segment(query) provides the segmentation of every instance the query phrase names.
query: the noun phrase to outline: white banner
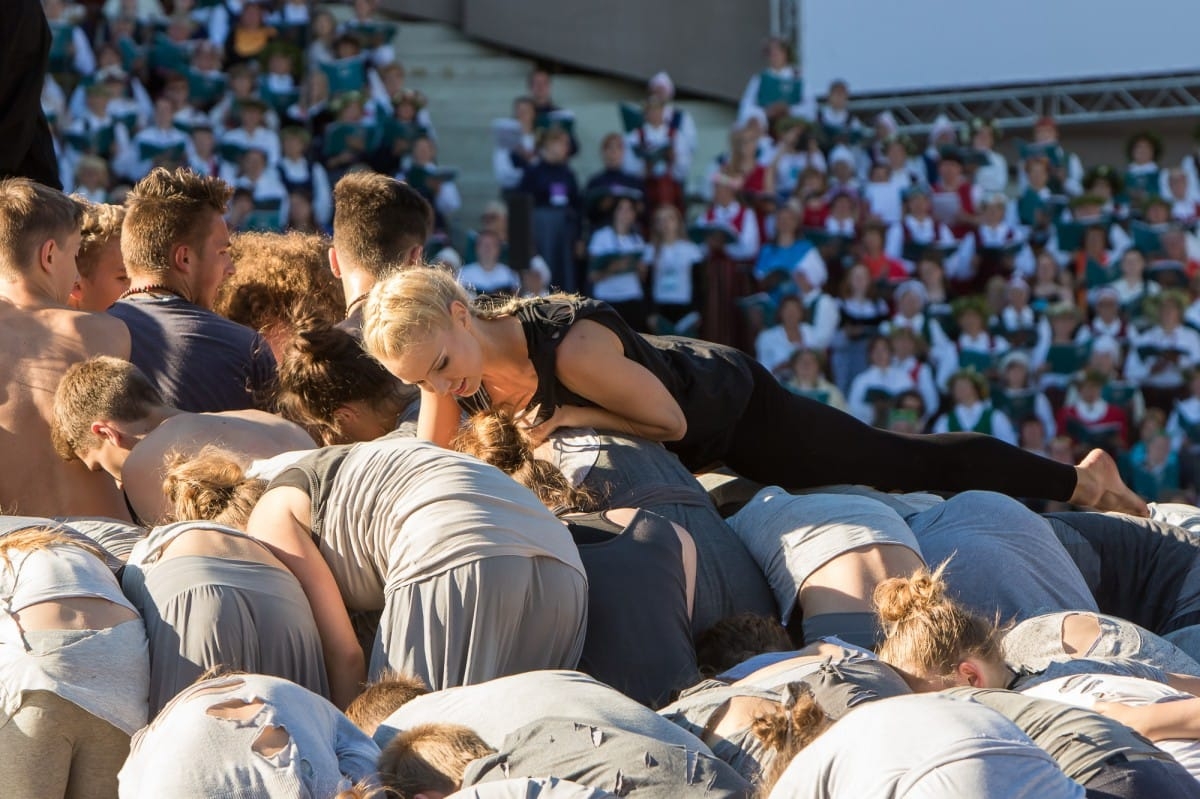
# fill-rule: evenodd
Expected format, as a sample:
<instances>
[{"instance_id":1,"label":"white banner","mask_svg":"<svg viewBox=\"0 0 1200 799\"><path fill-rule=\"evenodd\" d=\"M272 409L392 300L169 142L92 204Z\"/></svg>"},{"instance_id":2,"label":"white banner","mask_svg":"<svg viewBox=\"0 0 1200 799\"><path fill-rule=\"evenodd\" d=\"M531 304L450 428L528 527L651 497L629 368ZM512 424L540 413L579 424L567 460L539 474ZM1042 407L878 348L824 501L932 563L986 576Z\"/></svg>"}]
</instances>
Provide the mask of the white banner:
<instances>
[{"instance_id":1,"label":"white banner","mask_svg":"<svg viewBox=\"0 0 1200 799\"><path fill-rule=\"evenodd\" d=\"M853 94L904 92L1024 83L1045 83L1178 72L1200 72L1200 0L887 0L784 0L802 3L800 52L807 96L824 95L831 80L846 79Z\"/></svg>"}]
</instances>

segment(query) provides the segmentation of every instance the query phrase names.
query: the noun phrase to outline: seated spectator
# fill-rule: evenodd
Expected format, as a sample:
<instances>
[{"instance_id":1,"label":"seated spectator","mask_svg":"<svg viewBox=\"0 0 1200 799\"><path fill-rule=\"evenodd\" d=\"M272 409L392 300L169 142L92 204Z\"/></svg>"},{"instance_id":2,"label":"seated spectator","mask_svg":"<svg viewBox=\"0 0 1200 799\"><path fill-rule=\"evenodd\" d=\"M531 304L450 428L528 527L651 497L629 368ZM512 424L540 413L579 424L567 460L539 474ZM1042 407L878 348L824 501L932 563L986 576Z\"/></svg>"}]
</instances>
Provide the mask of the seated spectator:
<instances>
[{"instance_id":1,"label":"seated spectator","mask_svg":"<svg viewBox=\"0 0 1200 799\"><path fill-rule=\"evenodd\" d=\"M948 250L955 246L956 240L949 227L933 219L931 215L931 205L929 189L915 185L904 194L905 213L899 222L889 227L885 248L887 255L902 262L910 274L915 270L915 265L922 252L929 248Z\"/></svg>"},{"instance_id":2,"label":"seated spectator","mask_svg":"<svg viewBox=\"0 0 1200 799\"><path fill-rule=\"evenodd\" d=\"M188 137L174 125L174 110L168 100L160 98L155 102L153 124L141 130L132 137L127 147L118 157L115 169L122 177L134 182L141 180L154 168L163 167L171 170L185 163Z\"/></svg>"},{"instance_id":3,"label":"seated spectator","mask_svg":"<svg viewBox=\"0 0 1200 799\"><path fill-rule=\"evenodd\" d=\"M756 358L769 370L778 377L782 375L793 355L799 349L806 348L824 351L825 347L816 342L817 335L813 326L805 322L805 307L801 299L794 295L788 295L781 300L776 314L777 324L760 332L755 341Z\"/></svg>"},{"instance_id":4,"label":"seated spectator","mask_svg":"<svg viewBox=\"0 0 1200 799\"><path fill-rule=\"evenodd\" d=\"M245 0L226 40L226 64L231 66L236 64L252 62L260 57L277 34L277 30L266 23L267 5L266 0Z\"/></svg>"},{"instance_id":5,"label":"seated spectator","mask_svg":"<svg viewBox=\"0 0 1200 799\"><path fill-rule=\"evenodd\" d=\"M1163 172L1159 164L1162 154L1162 141L1156 134L1148 131L1142 131L1135 134L1128 140L1125 151L1128 161L1123 178L1124 186L1128 203L1135 208L1143 207L1150 199L1160 196L1163 192L1162 188L1165 183Z\"/></svg>"},{"instance_id":6,"label":"seated spectator","mask_svg":"<svg viewBox=\"0 0 1200 799\"><path fill-rule=\"evenodd\" d=\"M1158 322L1154 327L1134 337L1124 370L1128 378L1139 383L1148 405L1168 410L1176 399L1182 398L1184 387L1183 371L1200 363L1200 334L1183 325L1183 313L1186 307L1186 296L1174 289L1163 293L1156 298L1155 309Z\"/></svg>"},{"instance_id":7,"label":"seated spectator","mask_svg":"<svg viewBox=\"0 0 1200 799\"><path fill-rule=\"evenodd\" d=\"M1017 445L1016 430L1005 413L994 408L988 400L989 389L985 378L976 372L968 371L958 371L948 381L948 390L952 403L951 409L934 423L932 433L959 432L973 432L993 436L1011 445Z\"/></svg>"},{"instance_id":8,"label":"seated spectator","mask_svg":"<svg viewBox=\"0 0 1200 799\"><path fill-rule=\"evenodd\" d=\"M237 191L244 191L249 194L253 208L247 218L238 229L243 231L280 232L284 230L290 214L290 206L288 189L281 179L278 166L273 169L268 166L268 153L257 144L252 144L243 150L236 173L227 172L227 181Z\"/></svg>"},{"instance_id":9,"label":"seated spectator","mask_svg":"<svg viewBox=\"0 0 1200 799\"><path fill-rule=\"evenodd\" d=\"M882 426L886 423L886 414L897 395L916 387L910 374L895 364L891 344L887 337L880 335L871 339L868 351L869 366L853 378L847 397L849 411L866 424Z\"/></svg>"},{"instance_id":10,"label":"seated spectator","mask_svg":"<svg viewBox=\"0 0 1200 799\"><path fill-rule=\"evenodd\" d=\"M1088 371L1078 381L1078 396L1061 407L1058 416L1058 428L1072 440L1080 451L1101 447L1116 456L1128 447L1130 439L1130 422L1123 409L1109 404L1101 395L1108 377L1100 373Z\"/></svg>"},{"instance_id":11,"label":"seated spectator","mask_svg":"<svg viewBox=\"0 0 1200 799\"><path fill-rule=\"evenodd\" d=\"M169 405L186 411L199 412L250 409L273 380L275 361L265 341L254 331L221 318L210 310L223 280L234 271L228 253L229 239L223 214L232 190L218 178L204 178L181 169L173 173L158 168L134 188L127 202L127 215L122 230L122 251L132 286L108 312L128 325L132 339L131 361L149 378Z\"/></svg>"},{"instance_id":12,"label":"seated spectator","mask_svg":"<svg viewBox=\"0 0 1200 799\"><path fill-rule=\"evenodd\" d=\"M69 306L83 311L102 312L112 305L129 286L129 278L126 272L120 249L121 227L126 213L122 206L83 202L83 219L80 248L76 259L77 277L69 297Z\"/></svg>"},{"instance_id":13,"label":"seated spectator","mask_svg":"<svg viewBox=\"0 0 1200 799\"><path fill-rule=\"evenodd\" d=\"M802 348L795 351L788 363L788 379L784 385L795 393L811 398L842 411L849 412L848 406L842 391L825 377L822 353L814 349Z\"/></svg>"},{"instance_id":14,"label":"seated spectator","mask_svg":"<svg viewBox=\"0 0 1200 799\"><path fill-rule=\"evenodd\" d=\"M267 165L273 169L279 161L281 145L278 134L265 124L267 108L266 104L258 98L251 97L237 101L238 125L224 133L220 138L219 151L227 169L234 169L240 164L241 156L252 147L257 147L263 151L267 159Z\"/></svg>"},{"instance_id":15,"label":"seated spectator","mask_svg":"<svg viewBox=\"0 0 1200 799\"><path fill-rule=\"evenodd\" d=\"M1006 339L988 332L986 306L979 297L962 297L954 303L955 319L960 332L951 345L942 351L932 353L937 362L938 385L949 391L949 379L960 370L971 370L985 377L995 373L999 357L1010 349Z\"/></svg>"},{"instance_id":16,"label":"seated spectator","mask_svg":"<svg viewBox=\"0 0 1200 799\"><path fill-rule=\"evenodd\" d=\"M500 262L501 244L499 237L493 231L480 231L475 240L475 261L464 266L459 272L458 281L471 292L478 295L517 295L520 290L520 277L507 265Z\"/></svg>"},{"instance_id":17,"label":"seated spectator","mask_svg":"<svg viewBox=\"0 0 1200 799\"><path fill-rule=\"evenodd\" d=\"M462 199L455 181L457 170L441 168L437 162L437 148L435 142L426 135L414 140L410 157L402 164L402 173L397 175L397 179L402 179L419 192L435 210L434 231L444 233L449 230L454 216L462 207Z\"/></svg>"}]
</instances>

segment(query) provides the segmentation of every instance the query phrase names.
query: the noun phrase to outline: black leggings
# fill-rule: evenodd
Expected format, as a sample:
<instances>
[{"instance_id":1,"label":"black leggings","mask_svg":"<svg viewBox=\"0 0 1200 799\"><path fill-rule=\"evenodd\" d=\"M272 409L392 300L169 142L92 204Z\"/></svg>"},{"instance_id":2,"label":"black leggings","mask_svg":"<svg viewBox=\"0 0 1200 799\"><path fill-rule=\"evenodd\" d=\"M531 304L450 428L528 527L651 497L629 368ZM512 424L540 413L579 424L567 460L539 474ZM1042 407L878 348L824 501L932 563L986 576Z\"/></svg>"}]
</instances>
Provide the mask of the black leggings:
<instances>
[{"instance_id":1,"label":"black leggings","mask_svg":"<svg viewBox=\"0 0 1200 799\"><path fill-rule=\"evenodd\" d=\"M1175 799L1194 799L1200 796L1200 784L1179 763L1168 759L1140 758L1129 760L1117 754L1106 764L1101 772L1084 783L1087 799L1146 799L1150 797L1171 797Z\"/></svg>"},{"instance_id":2,"label":"black leggings","mask_svg":"<svg viewBox=\"0 0 1200 799\"><path fill-rule=\"evenodd\" d=\"M1074 493L1076 481L1075 467L1035 455L990 436L975 433L901 434L870 427L851 415L814 400L789 392L756 361L752 367L754 386L748 404L734 426L723 460L729 467L751 480L792 490L839 484L863 484L887 491L945 491L988 490L1016 497L1031 497L1067 501Z\"/></svg>"}]
</instances>

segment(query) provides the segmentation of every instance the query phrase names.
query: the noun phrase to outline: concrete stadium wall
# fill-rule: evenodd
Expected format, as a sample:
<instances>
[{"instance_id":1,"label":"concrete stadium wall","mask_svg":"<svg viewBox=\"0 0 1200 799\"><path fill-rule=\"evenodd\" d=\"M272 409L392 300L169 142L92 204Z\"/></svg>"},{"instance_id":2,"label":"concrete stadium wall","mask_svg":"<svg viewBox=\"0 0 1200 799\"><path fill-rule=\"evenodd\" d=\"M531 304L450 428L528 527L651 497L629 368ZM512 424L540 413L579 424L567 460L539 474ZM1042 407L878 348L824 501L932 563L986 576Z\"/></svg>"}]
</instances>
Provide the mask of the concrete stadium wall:
<instances>
[{"instance_id":1,"label":"concrete stadium wall","mask_svg":"<svg viewBox=\"0 0 1200 799\"><path fill-rule=\"evenodd\" d=\"M679 89L719 99L737 100L748 77L761 67L761 44L770 26L770 0L657 0L649 4L643 0L384 0L383 8L400 14L460 24L469 36L549 62L643 81L660 69L668 71Z\"/></svg>"}]
</instances>

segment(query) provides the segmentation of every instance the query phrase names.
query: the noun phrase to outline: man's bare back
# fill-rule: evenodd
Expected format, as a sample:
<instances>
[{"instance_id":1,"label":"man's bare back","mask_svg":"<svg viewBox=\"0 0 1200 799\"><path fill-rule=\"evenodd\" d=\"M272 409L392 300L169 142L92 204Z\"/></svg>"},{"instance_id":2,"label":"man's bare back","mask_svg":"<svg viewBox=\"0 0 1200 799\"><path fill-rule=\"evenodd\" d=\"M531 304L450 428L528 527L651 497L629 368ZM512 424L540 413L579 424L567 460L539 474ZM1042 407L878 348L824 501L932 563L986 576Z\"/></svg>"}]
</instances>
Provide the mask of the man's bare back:
<instances>
[{"instance_id":1,"label":"man's bare back","mask_svg":"<svg viewBox=\"0 0 1200 799\"><path fill-rule=\"evenodd\" d=\"M218 447L240 458L247 466L252 460L269 458L290 451L312 449L318 445L301 427L278 416L255 410L216 413L182 413L169 417L145 436L130 452L121 470L124 491L137 515L147 524L159 524L169 520L170 509L162 489L167 459L176 454L194 456L207 446Z\"/></svg>"},{"instance_id":2,"label":"man's bare back","mask_svg":"<svg viewBox=\"0 0 1200 799\"><path fill-rule=\"evenodd\" d=\"M50 426L55 389L67 367L96 355L110 355L124 359L129 358L130 338L122 322L106 315L85 313L58 307L23 310L0 296L0 454L0 512L37 516L105 516L126 520L129 516L119 492L107 474L90 472L80 461L65 462L56 454L51 443Z\"/></svg>"}]
</instances>

